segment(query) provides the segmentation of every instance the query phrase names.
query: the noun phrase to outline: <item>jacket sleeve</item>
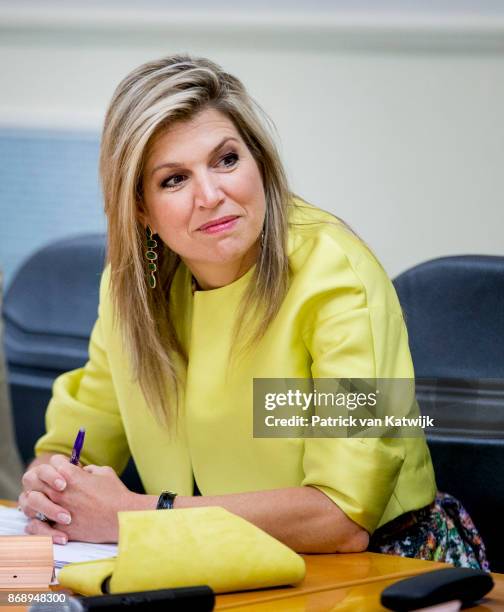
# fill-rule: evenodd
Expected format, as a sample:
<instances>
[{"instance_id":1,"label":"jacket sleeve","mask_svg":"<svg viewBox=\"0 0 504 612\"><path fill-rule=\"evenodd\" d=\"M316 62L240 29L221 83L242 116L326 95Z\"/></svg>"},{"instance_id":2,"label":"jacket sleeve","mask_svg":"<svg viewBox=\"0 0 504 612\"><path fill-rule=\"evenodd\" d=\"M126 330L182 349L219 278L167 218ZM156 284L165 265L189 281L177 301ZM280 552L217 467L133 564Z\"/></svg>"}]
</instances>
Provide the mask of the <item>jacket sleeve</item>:
<instances>
[{"instance_id":1,"label":"jacket sleeve","mask_svg":"<svg viewBox=\"0 0 504 612\"><path fill-rule=\"evenodd\" d=\"M86 436L81 457L82 464L110 465L120 474L125 467L130 454L107 357L106 335L104 329L103 302L107 300L108 270L103 273L100 291L100 303L97 320L92 331L89 346L89 359L84 367L63 374L56 379L53 386L53 394L46 412L46 434L37 441L35 448L35 455L49 452L70 455L77 432L83 426L86 430Z\"/></svg>"},{"instance_id":2,"label":"jacket sleeve","mask_svg":"<svg viewBox=\"0 0 504 612\"><path fill-rule=\"evenodd\" d=\"M359 273L346 264L346 287L331 292L326 284L324 294L317 303L316 311L310 319L311 324L304 334L304 340L312 359L312 378L414 378L405 325L392 284L380 266L372 264L367 258L364 264L364 283ZM406 446L401 438L306 438L303 465L305 476L302 484L317 487L337 504L348 517L371 533L376 529L394 491L406 455Z\"/></svg>"}]
</instances>

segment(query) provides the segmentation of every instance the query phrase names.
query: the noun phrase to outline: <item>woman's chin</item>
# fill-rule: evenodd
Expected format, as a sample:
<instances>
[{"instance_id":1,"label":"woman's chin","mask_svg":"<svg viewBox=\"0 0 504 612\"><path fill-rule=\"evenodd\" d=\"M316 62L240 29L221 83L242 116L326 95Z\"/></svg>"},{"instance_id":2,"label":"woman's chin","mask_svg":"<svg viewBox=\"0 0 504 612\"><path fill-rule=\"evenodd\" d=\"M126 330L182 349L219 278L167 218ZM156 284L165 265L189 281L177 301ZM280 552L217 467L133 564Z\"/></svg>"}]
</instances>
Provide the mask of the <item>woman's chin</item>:
<instances>
[{"instance_id":1,"label":"woman's chin","mask_svg":"<svg viewBox=\"0 0 504 612\"><path fill-rule=\"evenodd\" d=\"M255 262L257 255L251 245L236 244L230 241L221 241L215 248L208 251L208 264L212 263L222 265L230 264L231 265L246 259L250 262Z\"/></svg>"}]
</instances>

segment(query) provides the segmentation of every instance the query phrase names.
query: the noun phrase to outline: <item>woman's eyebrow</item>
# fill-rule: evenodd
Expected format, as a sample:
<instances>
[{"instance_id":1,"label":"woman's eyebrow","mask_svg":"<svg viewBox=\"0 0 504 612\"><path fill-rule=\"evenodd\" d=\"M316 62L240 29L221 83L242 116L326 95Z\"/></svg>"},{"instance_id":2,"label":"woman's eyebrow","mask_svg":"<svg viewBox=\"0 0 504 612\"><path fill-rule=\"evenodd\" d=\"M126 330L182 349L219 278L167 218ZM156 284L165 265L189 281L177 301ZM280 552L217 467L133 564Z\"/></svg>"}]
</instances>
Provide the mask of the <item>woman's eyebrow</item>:
<instances>
[{"instance_id":1,"label":"woman's eyebrow","mask_svg":"<svg viewBox=\"0 0 504 612\"><path fill-rule=\"evenodd\" d=\"M155 167L151 172L151 176L160 169L168 167L168 168L172 168L184 166L185 164L178 162L165 162ZM214 154L229 141L234 141L239 142L237 138L233 137L226 137L221 140L217 146L213 148L209 155L210 158Z\"/></svg>"}]
</instances>

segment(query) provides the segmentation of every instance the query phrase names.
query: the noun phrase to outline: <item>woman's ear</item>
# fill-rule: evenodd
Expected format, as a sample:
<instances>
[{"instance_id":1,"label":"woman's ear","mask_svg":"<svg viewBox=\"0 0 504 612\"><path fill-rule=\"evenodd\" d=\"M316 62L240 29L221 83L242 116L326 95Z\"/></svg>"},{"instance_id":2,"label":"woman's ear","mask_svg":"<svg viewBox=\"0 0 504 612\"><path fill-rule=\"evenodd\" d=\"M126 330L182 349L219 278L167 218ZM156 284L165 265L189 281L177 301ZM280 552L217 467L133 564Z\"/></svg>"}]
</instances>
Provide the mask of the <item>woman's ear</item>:
<instances>
[{"instance_id":1,"label":"woman's ear","mask_svg":"<svg viewBox=\"0 0 504 612\"><path fill-rule=\"evenodd\" d=\"M138 212L137 217L138 222L139 222L145 229L148 224L148 219L146 214L142 212Z\"/></svg>"},{"instance_id":2,"label":"woman's ear","mask_svg":"<svg viewBox=\"0 0 504 612\"><path fill-rule=\"evenodd\" d=\"M137 205L136 214L138 221L143 227L145 231L148 225L153 233L151 234L156 234L155 227L142 199L139 198L137 201Z\"/></svg>"},{"instance_id":3,"label":"woman's ear","mask_svg":"<svg viewBox=\"0 0 504 612\"><path fill-rule=\"evenodd\" d=\"M152 230L152 223L150 219L148 214L141 209L139 209L137 213L137 218L139 222L143 227L145 229L149 226L150 226ZM155 233L153 229L153 233Z\"/></svg>"}]
</instances>

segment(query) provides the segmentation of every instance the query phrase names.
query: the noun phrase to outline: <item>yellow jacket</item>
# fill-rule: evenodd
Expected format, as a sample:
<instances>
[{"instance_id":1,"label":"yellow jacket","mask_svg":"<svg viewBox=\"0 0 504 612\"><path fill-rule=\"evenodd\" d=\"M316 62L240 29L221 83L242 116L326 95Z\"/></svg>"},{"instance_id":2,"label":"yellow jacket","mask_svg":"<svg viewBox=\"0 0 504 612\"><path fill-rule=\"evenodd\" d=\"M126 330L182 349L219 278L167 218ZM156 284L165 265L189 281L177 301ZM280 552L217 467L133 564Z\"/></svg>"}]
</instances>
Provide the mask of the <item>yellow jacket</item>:
<instances>
[{"instance_id":1,"label":"yellow jacket","mask_svg":"<svg viewBox=\"0 0 504 612\"><path fill-rule=\"evenodd\" d=\"M45 452L70 453L77 429L87 427L82 462L113 466L120 473L132 453L147 494L158 494L166 488L187 496L193 493L193 474L203 496L308 485L316 486L333 500L350 518L371 532L402 513L425 506L434 499L436 488L430 455L424 438L369 439L359 438L273 439L253 438L252 390L253 378L307 378L312 377L385 378L414 378L405 324L395 291L383 269L360 240L331 215L302 202L302 207L291 207L288 251L292 274L288 292L276 318L252 352L228 371L228 351L237 306L254 268L231 284L214 290L191 292L191 276L185 265L179 265L172 288L177 329L190 359L181 404L184 415L175 437L159 426L150 413L138 385L132 379L128 358L122 346L119 330L112 323L112 306L109 296L109 269L105 270L101 282L99 316L90 338L89 361L84 367L61 375L55 382L46 417L47 433L36 443L36 455Z\"/></svg>"}]
</instances>

